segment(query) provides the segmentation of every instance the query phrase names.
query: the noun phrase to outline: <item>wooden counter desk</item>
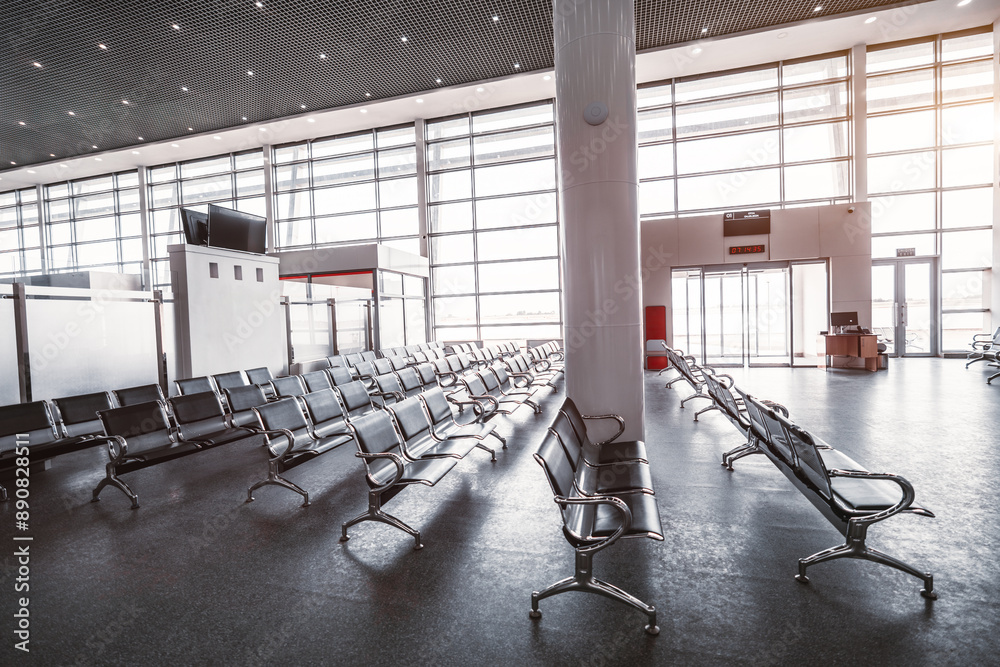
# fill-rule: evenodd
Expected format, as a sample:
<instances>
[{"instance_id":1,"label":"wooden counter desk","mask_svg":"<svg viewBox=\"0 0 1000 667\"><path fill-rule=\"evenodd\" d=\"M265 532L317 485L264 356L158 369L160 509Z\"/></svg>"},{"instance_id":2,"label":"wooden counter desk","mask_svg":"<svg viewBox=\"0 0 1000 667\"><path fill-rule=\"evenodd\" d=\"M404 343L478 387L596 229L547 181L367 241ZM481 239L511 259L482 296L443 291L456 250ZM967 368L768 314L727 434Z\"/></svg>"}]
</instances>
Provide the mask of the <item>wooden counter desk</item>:
<instances>
[{"instance_id":1,"label":"wooden counter desk","mask_svg":"<svg viewBox=\"0 0 1000 667\"><path fill-rule=\"evenodd\" d=\"M877 371L879 366L877 339L877 334L847 333L843 334L825 334L825 355L830 356L844 356L864 359L865 368L870 371Z\"/></svg>"}]
</instances>

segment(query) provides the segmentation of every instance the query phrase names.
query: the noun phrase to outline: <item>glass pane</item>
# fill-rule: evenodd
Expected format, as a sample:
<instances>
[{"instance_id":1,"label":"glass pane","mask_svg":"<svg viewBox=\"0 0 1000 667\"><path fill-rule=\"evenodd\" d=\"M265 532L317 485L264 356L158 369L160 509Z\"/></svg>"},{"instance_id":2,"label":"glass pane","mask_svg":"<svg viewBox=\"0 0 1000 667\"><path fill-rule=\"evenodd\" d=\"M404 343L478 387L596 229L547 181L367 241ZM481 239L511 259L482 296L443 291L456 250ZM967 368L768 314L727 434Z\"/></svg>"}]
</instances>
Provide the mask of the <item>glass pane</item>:
<instances>
[{"instance_id":1,"label":"glass pane","mask_svg":"<svg viewBox=\"0 0 1000 667\"><path fill-rule=\"evenodd\" d=\"M778 75L776 66L766 69L709 76L693 80L675 82L675 89L677 102L682 102L711 97L728 96L771 88L778 88Z\"/></svg>"},{"instance_id":2,"label":"glass pane","mask_svg":"<svg viewBox=\"0 0 1000 667\"><path fill-rule=\"evenodd\" d=\"M981 98L990 99L993 94L993 74L991 61L981 61L947 66L942 68L942 98L944 102L954 102Z\"/></svg>"},{"instance_id":3,"label":"glass pane","mask_svg":"<svg viewBox=\"0 0 1000 667\"><path fill-rule=\"evenodd\" d=\"M388 271L380 271L379 274L381 290L383 294L396 295L403 295L403 287L402 274Z\"/></svg>"},{"instance_id":4,"label":"glass pane","mask_svg":"<svg viewBox=\"0 0 1000 667\"><path fill-rule=\"evenodd\" d=\"M482 264L478 266L479 288L481 293L496 292L514 292L530 290L554 290L559 288L559 280L558 261L554 259L548 260L533 260L521 262L509 262L490 264Z\"/></svg>"},{"instance_id":5,"label":"glass pane","mask_svg":"<svg viewBox=\"0 0 1000 667\"><path fill-rule=\"evenodd\" d=\"M788 123L845 117L848 109L848 92L847 83L843 82L784 91L782 98L784 118L784 122Z\"/></svg>"},{"instance_id":6,"label":"glass pane","mask_svg":"<svg viewBox=\"0 0 1000 667\"><path fill-rule=\"evenodd\" d=\"M406 145L415 143L415 129L413 125L409 125L404 127L378 130L376 133L376 142L378 147L381 148Z\"/></svg>"},{"instance_id":7,"label":"glass pane","mask_svg":"<svg viewBox=\"0 0 1000 667\"><path fill-rule=\"evenodd\" d=\"M872 236L872 258L878 258L897 257L896 250L902 248L914 248L917 256L935 255L936 251L935 242L935 234L918 234L878 237Z\"/></svg>"},{"instance_id":8,"label":"glass pane","mask_svg":"<svg viewBox=\"0 0 1000 667\"><path fill-rule=\"evenodd\" d=\"M276 245L279 247L300 246L312 243L312 224L310 219L291 222L276 222Z\"/></svg>"},{"instance_id":9,"label":"glass pane","mask_svg":"<svg viewBox=\"0 0 1000 667\"><path fill-rule=\"evenodd\" d=\"M294 218L309 216L312 211L309 191L277 195L275 199L275 206L274 215L276 220L284 220ZM321 191L316 191L318 196Z\"/></svg>"},{"instance_id":10,"label":"glass pane","mask_svg":"<svg viewBox=\"0 0 1000 667\"><path fill-rule=\"evenodd\" d=\"M673 143L644 146L638 147L638 174L640 179L654 178L673 175Z\"/></svg>"},{"instance_id":11,"label":"glass pane","mask_svg":"<svg viewBox=\"0 0 1000 667\"><path fill-rule=\"evenodd\" d=\"M60 184L46 186L45 191L45 199L57 199L64 198L69 196L69 183L62 183ZM26 191L22 190L22 202L26 201L23 196Z\"/></svg>"},{"instance_id":12,"label":"glass pane","mask_svg":"<svg viewBox=\"0 0 1000 667\"><path fill-rule=\"evenodd\" d=\"M871 154L892 151L908 150L935 146L935 115L933 110L867 118L868 152Z\"/></svg>"},{"instance_id":13,"label":"glass pane","mask_svg":"<svg viewBox=\"0 0 1000 667\"><path fill-rule=\"evenodd\" d=\"M404 295L411 296L416 296L423 297L425 292L425 280L421 277L406 275L403 276L404 288Z\"/></svg>"},{"instance_id":14,"label":"glass pane","mask_svg":"<svg viewBox=\"0 0 1000 667\"><path fill-rule=\"evenodd\" d=\"M49 247L49 268L54 269L73 268L75 265L73 254L73 246Z\"/></svg>"},{"instance_id":15,"label":"glass pane","mask_svg":"<svg viewBox=\"0 0 1000 667\"><path fill-rule=\"evenodd\" d=\"M935 187L935 170L936 160L934 151L868 158L868 188L870 193L883 193L922 189L929 189Z\"/></svg>"},{"instance_id":16,"label":"glass pane","mask_svg":"<svg viewBox=\"0 0 1000 667\"><path fill-rule=\"evenodd\" d=\"M107 242L83 244L77 246L76 250L78 265L82 267L117 263L118 259L118 250L116 241L107 241Z\"/></svg>"},{"instance_id":17,"label":"glass pane","mask_svg":"<svg viewBox=\"0 0 1000 667\"><path fill-rule=\"evenodd\" d=\"M405 344L410 345L422 342L426 342L426 314L425 303L422 299L418 300L414 299L406 299L404 302L404 310L405 332L406 333Z\"/></svg>"},{"instance_id":18,"label":"glass pane","mask_svg":"<svg viewBox=\"0 0 1000 667\"><path fill-rule=\"evenodd\" d=\"M184 205L210 201L216 201L232 198L232 177L228 174L189 181L183 181L181 185L182 199Z\"/></svg>"},{"instance_id":19,"label":"glass pane","mask_svg":"<svg viewBox=\"0 0 1000 667\"><path fill-rule=\"evenodd\" d=\"M260 170L237 173L236 177L237 197L241 197L253 195L259 195L264 194L264 172Z\"/></svg>"},{"instance_id":20,"label":"glass pane","mask_svg":"<svg viewBox=\"0 0 1000 667\"><path fill-rule=\"evenodd\" d=\"M379 206L383 208L390 207L417 205L417 186L416 177L410 178L396 179L378 182L379 200Z\"/></svg>"},{"instance_id":21,"label":"glass pane","mask_svg":"<svg viewBox=\"0 0 1000 667\"><path fill-rule=\"evenodd\" d=\"M22 204L32 203L37 201L37 194L34 188L19 190L20 200ZM65 192L61 195L56 196L66 196L69 192Z\"/></svg>"},{"instance_id":22,"label":"glass pane","mask_svg":"<svg viewBox=\"0 0 1000 667\"><path fill-rule=\"evenodd\" d=\"M404 208L406 209L388 210L384 210L379 213L381 230L381 236L385 237L419 235L419 218L417 208Z\"/></svg>"},{"instance_id":23,"label":"glass pane","mask_svg":"<svg viewBox=\"0 0 1000 667\"><path fill-rule=\"evenodd\" d=\"M945 272L941 274L942 280L942 310L956 310L979 309L988 307L983 298L984 271L962 271L960 272ZM971 341L971 334L966 342Z\"/></svg>"},{"instance_id":24,"label":"glass pane","mask_svg":"<svg viewBox=\"0 0 1000 667\"><path fill-rule=\"evenodd\" d=\"M413 146L391 150L383 150L378 152L378 176L381 178L394 176L398 176L416 173L416 150Z\"/></svg>"},{"instance_id":25,"label":"glass pane","mask_svg":"<svg viewBox=\"0 0 1000 667\"><path fill-rule=\"evenodd\" d=\"M993 127L993 103L981 104L943 108L941 112L942 116L942 141L944 145L950 145L979 142L991 142L994 136Z\"/></svg>"},{"instance_id":26,"label":"glass pane","mask_svg":"<svg viewBox=\"0 0 1000 667\"><path fill-rule=\"evenodd\" d=\"M712 209L776 202L780 202L779 169L765 169L678 179L679 206L681 210Z\"/></svg>"},{"instance_id":27,"label":"glass pane","mask_svg":"<svg viewBox=\"0 0 1000 667\"><path fill-rule=\"evenodd\" d=\"M674 211L674 179L652 181L644 181L640 183L639 192L639 215L648 215L670 213Z\"/></svg>"},{"instance_id":28,"label":"glass pane","mask_svg":"<svg viewBox=\"0 0 1000 667\"><path fill-rule=\"evenodd\" d=\"M556 227L528 228L516 230L488 232L482 232L477 235L477 260L485 261L551 256L558 256L558 240Z\"/></svg>"},{"instance_id":29,"label":"glass pane","mask_svg":"<svg viewBox=\"0 0 1000 667\"><path fill-rule=\"evenodd\" d=\"M472 201L433 205L428 207L428 228L431 233L468 230L472 230Z\"/></svg>"},{"instance_id":30,"label":"glass pane","mask_svg":"<svg viewBox=\"0 0 1000 667\"><path fill-rule=\"evenodd\" d=\"M82 217L111 214L115 213L114 192L110 192L102 194L85 197L73 197L74 211L76 217Z\"/></svg>"},{"instance_id":31,"label":"glass pane","mask_svg":"<svg viewBox=\"0 0 1000 667\"><path fill-rule=\"evenodd\" d=\"M991 326L990 315L987 311L978 313L946 313L942 315L942 340L943 352L968 352L970 343L976 334L989 331Z\"/></svg>"},{"instance_id":32,"label":"glass pane","mask_svg":"<svg viewBox=\"0 0 1000 667\"><path fill-rule=\"evenodd\" d=\"M283 191L287 190L305 188L309 186L309 163L296 163L291 165L276 166L274 170L274 178L273 185L276 191Z\"/></svg>"},{"instance_id":33,"label":"glass pane","mask_svg":"<svg viewBox=\"0 0 1000 667\"><path fill-rule=\"evenodd\" d=\"M947 228L983 226L993 226L993 192L991 188L978 188L973 189L942 192L942 227Z\"/></svg>"},{"instance_id":34,"label":"glass pane","mask_svg":"<svg viewBox=\"0 0 1000 667\"><path fill-rule=\"evenodd\" d=\"M320 244L350 242L377 238L377 224L375 212L320 218L315 221L316 244Z\"/></svg>"},{"instance_id":35,"label":"glass pane","mask_svg":"<svg viewBox=\"0 0 1000 667\"><path fill-rule=\"evenodd\" d=\"M141 227L141 218L139 214L131 214L119 216L119 233L121 237L141 236L142 232Z\"/></svg>"},{"instance_id":36,"label":"glass pane","mask_svg":"<svg viewBox=\"0 0 1000 667\"><path fill-rule=\"evenodd\" d=\"M148 174L148 182L152 184L162 183L168 181L177 179L177 174L176 165L166 165L159 167L149 169Z\"/></svg>"},{"instance_id":37,"label":"glass pane","mask_svg":"<svg viewBox=\"0 0 1000 667\"><path fill-rule=\"evenodd\" d=\"M430 261L434 264L440 264L461 263L474 261L473 248L473 239L472 234L453 235L432 237L430 245Z\"/></svg>"},{"instance_id":38,"label":"glass pane","mask_svg":"<svg viewBox=\"0 0 1000 667\"><path fill-rule=\"evenodd\" d=\"M471 264L454 266L436 267L432 269L433 289L435 294L470 294L475 292L475 266Z\"/></svg>"},{"instance_id":39,"label":"glass pane","mask_svg":"<svg viewBox=\"0 0 1000 667\"><path fill-rule=\"evenodd\" d=\"M195 177L211 174L217 174L231 170L230 156L225 156L185 163L181 165L181 178L185 179Z\"/></svg>"},{"instance_id":40,"label":"glass pane","mask_svg":"<svg viewBox=\"0 0 1000 667\"><path fill-rule=\"evenodd\" d=\"M486 136L476 137L473 142L473 151L477 165L531 158L550 156L554 154L554 132L552 127L540 127L531 129Z\"/></svg>"},{"instance_id":41,"label":"glass pane","mask_svg":"<svg viewBox=\"0 0 1000 667\"><path fill-rule=\"evenodd\" d=\"M307 160L309 157L309 146L307 142L303 142L298 144L287 146L282 146L274 148L274 164L282 164L295 161Z\"/></svg>"},{"instance_id":42,"label":"glass pane","mask_svg":"<svg viewBox=\"0 0 1000 667\"><path fill-rule=\"evenodd\" d=\"M990 184L993 179L993 145L942 150L942 185L946 187L967 185Z\"/></svg>"},{"instance_id":43,"label":"glass pane","mask_svg":"<svg viewBox=\"0 0 1000 667\"><path fill-rule=\"evenodd\" d=\"M677 142L677 167L680 174L737 169L777 164L779 160L779 142L777 130L760 132L681 142Z\"/></svg>"},{"instance_id":44,"label":"glass pane","mask_svg":"<svg viewBox=\"0 0 1000 667\"><path fill-rule=\"evenodd\" d=\"M935 193L923 193L871 198L872 216L872 233L879 233L926 230L935 229Z\"/></svg>"},{"instance_id":45,"label":"glass pane","mask_svg":"<svg viewBox=\"0 0 1000 667\"><path fill-rule=\"evenodd\" d=\"M137 261L141 262L143 255L143 244L141 239L137 238L125 239L121 241L121 257L123 262L130 262Z\"/></svg>"},{"instance_id":46,"label":"glass pane","mask_svg":"<svg viewBox=\"0 0 1000 667\"><path fill-rule=\"evenodd\" d=\"M677 107L677 137L691 136L742 129L748 130L776 125L778 118L778 93L771 93L733 99L725 99L693 105Z\"/></svg>"},{"instance_id":47,"label":"glass pane","mask_svg":"<svg viewBox=\"0 0 1000 667\"><path fill-rule=\"evenodd\" d=\"M850 146L848 138L848 123L846 122L791 127L784 129L784 161L793 162L824 159L839 157L848 157L850 150Z\"/></svg>"},{"instance_id":48,"label":"glass pane","mask_svg":"<svg viewBox=\"0 0 1000 667\"><path fill-rule=\"evenodd\" d=\"M469 296L467 297L438 297L433 299L434 316L436 325L476 325L476 297Z\"/></svg>"},{"instance_id":49,"label":"glass pane","mask_svg":"<svg viewBox=\"0 0 1000 667\"><path fill-rule=\"evenodd\" d=\"M428 176L427 191L427 197L430 202L444 201L456 199L466 199L471 197L471 173L468 169L455 172L447 172Z\"/></svg>"},{"instance_id":50,"label":"glass pane","mask_svg":"<svg viewBox=\"0 0 1000 667\"><path fill-rule=\"evenodd\" d=\"M926 263L904 264L905 294L906 298L905 345L905 352L914 352L921 353L932 352L930 328L932 320L931 312L930 271L930 265Z\"/></svg>"},{"instance_id":51,"label":"glass pane","mask_svg":"<svg viewBox=\"0 0 1000 667\"><path fill-rule=\"evenodd\" d=\"M376 209L376 184L372 182L329 188L318 189L314 190L316 215L324 215Z\"/></svg>"},{"instance_id":52,"label":"glass pane","mask_svg":"<svg viewBox=\"0 0 1000 667\"><path fill-rule=\"evenodd\" d=\"M113 177L110 175L72 182L72 191L74 195L79 195L112 190L114 187Z\"/></svg>"},{"instance_id":53,"label":"glass pane","mask_svg":"<svg viewBox=\"0 0 1000 667\"><path fill-rule=\"evenodd\" d=\"M476 134L537 124L553 123L553 104L547 103L539 105L497 112L478 113L473 116L473 133Z\"/></svg>"},{"instance_id":54,"label":"glass pane","mask_svg":"<svg viewBox=\"0 0 1000 667\"><path fill-rule=\"evenodd\" d=\"M484 296L480 297L480 323L484 326L502 324L548 323L558 323L560 319L560 300L558 292L545 293L501 295Z\"/></svg>"},{"instance_id":55,"label":"glass pane","mask_svg":"<svg viewBox=\"0 0 1000 667\"><path fill-rule=\"evenodd\" d=\"M942 60L946 61L992 55L993 51L993 35L990 31L980 34L944 39L942 43Z\"/></svg>"},{"instance_id":56,"label":"glass pane","mask_svg":"<svg viewBox=\"0 0 1000 667\"><path fill-rule=\"evenodd\" d=\"M72 223L64 224L46 224L46 231L49 245L60 245L72 242Z\"/></svg>"},{"instance_id":57,"label":"glass pane","mask_svg":"<svg viewBox=\"0 0 1000 667\"><path fill-rule=\"evenodd\" d=\"M553 223L557 221L557 196L553 191L533 194L491 199L476 199L476 227L482 229Z\"/></svg>"},{"instance_id":58,"label":"glass pane","mask_svg":"<svg viewBox=\"0 0 1000 667\"><path fill-rule=\"evenodd\" d=\"M140 207L139 197L139 193L138 189L129 189L125 190L120 190L118 194L119 211L122 212L138 211Z\"/></svg>"},{"instance_id":59,"label":"glass pane","mask_svg":"<svg viewBox=\"0 0 1000 667\"><path fill-rule=\"evenodd\" d=\"M76 226L76 240L80 242L93 241L107 239L114 239L117 235L115 220L113 216L109 217L77 221Z\"/></svg>"},{"instance_id":60,"label":"glass pane","mask_svg":"<svg viewBox=\"0 0 1000 667\"><path fill-rule=\"evenodd\" d=\"M426 138L430 140L448 138L459 136L468 135L470 131L469 120L468 116L464 116L459 118L435 122L430 122L425 124Z\"/></svg>"},{"instance_id":61,"label":"glass pane","mask_svg":"<svg viewBox=\"0 0 1000 667\"><path fill-rule=\"evenodd\" d=\"M256 197L254 198L245 198L237 200L236 205L236 210L261 217L266 217L266 203L264 197Z\"/></svg>"},{"instance_id":62,"label":"glass pane","mask_svg":"<svg viewBox=\"0 0 1000 667\"><path fill-rule=\"evenodd\" d=\"M474 326L465 327L464 325L457 327L445 327L435 328L435 339L444 342L465 342L478 340L479 336L478 331Z\"/></svg>"},{"instance_id":63,"label":"glass pane","mask_svg":"<svg viewBox=\"0 0 1000 667\"><path fill-rule=\"evenodd\" d=\"M637 118L637 138L640 143L665 140L671 138L673 133L673 111L670 107L666 108L639 112Z\"/></svg>"},{"instance_id":64,"label":"glass pane","mask_svg":"<svg viewBox=\"0 0 1000 667\"><path fill-rule=\"evenodd\" d=\"M171 206L176 206L179 202L176 183L170 183L161 185L155 185L150 188L152 201L151 205L156 208Z\"/></svg>"},{"instance_id":65,"label":"glass pane","mask_svg":"<svg viewBox=\"0 0 1000 667\"><path fill-rule=\"evenodd\" d=\"M393 238L381 240L380 243L385 246L395 248L414 255L420 256L420 243L418 238Z\"/></svg>"},{"instance_id":66,"label":"glass pane","mask_svg":"<svg viewBox=\"0 0 1000 667\"><path fill-rule=\"evenodd\" d=\"M371 131L357 134L312 142L312 155L314 160L324 157L374 150L373 136Z\"/></svg>"},{"instance_id":67,"label":"glass pane","mask_svg":"<svg viewBox=\"0 0 1000 667\"><path fill-rule=\"evenodd\" d=\"M941 264L942 269L981 268L989 268L992 264L992 252L993 234L991 229L947 232L942 234L942 241Z\"/></svg>"},{"instance_id":68,"label":"glass pane","mask_svg":"<svg viewBox=\"0 0 1000 667\"><path fill-rule=\"evenodd\" d=\"M520 192L551 189L555 188L555 161L550 159L536 161L480 168L475 168L475 188L477 197L516 193Z\"/></svg>"},{"instance_id":69,"label":"glass pane","mask_svg":"<svg viewBox=\"0 0 1000 667\"><path fill-rule=\"evenodd\" d=\"M469 139L460 139L456 140L427 144L426 148L427 156L427 170L432 171L450 168L464 167L471 164Z\"/></svg>"},{"instance_id":70,"label":"glass pane","mask_svg":"<svg viewBox=\"0 0 1000 667\"><path fill-rule=\"evenodd\" d=\"M902 72L867 78L867 100L869 113L875 112L934 105L935 73L933 69Z\"/></svg>"},{"instance_id":71,"label":"glass pane","mask_svg":"<svg viewBox=\"0 0 1000 667\"><path fill-rule=\"evenodd\" d=\"M484 340L496 340L500 341L509 340L550 340L562 338L562 327L557 324L534 324L526 325L516 324L487 327L481 327L481 334Z\"/></svg>"},{"instance_id":72,"label":"glass pane","mask_svg":"<svg viewBox=\"0 0 1000 667\"><path fill-rule=\"evenodd\" d=\"M848 74L847 55L783 65L782 70L782 82L785 86L802 84L817 81L846 77Z\"/></svg>"},{"instance_id":73,"label":"glass pane","mask_svg":"<svg viewBox=\"0 0 1000 667\"><path fill-rule=\"evenodd\" d=\"M239 170L256 168L260 168L264 166L263 151L259 149L234 155L235 169Z\"/></svg>"},{"instance_id":74,"label":"glass pane","mask_svg":"<svg viewBox=\"0 0 1000 667\"><path fill-rule=\"evenodd\" d=\"M869 73L900 69L930 64L934 62L934 45L933 40L921 43L886 49L869 50L866 55L867 71Z\"/></svg>"},{"instance_id":75,"label":"glass pane","mask_svg":"<svg viewBox=\"0 0 1000 667\"><path fill-rule=\"evenodd\" d=\"M845 196L849 193L849 164L845 161L804 165L784 168L785 186L785 199L789 201L830 198Z\"/></svg>"},{"instance_id":76,"label":"glass pane","mask_svg":"<svg viewBox=\"0 0 1000 667\"><path fill-rule=\"evenodd\" d=\"M121 172L115 175L116 179L117 188L121 189L128 188L134 188L138 187L138 171L131 171L129 172Z\"/></svg>"},{"instance_id":77,"label":"glass pane","mask_svg":"<svg viewBox=\"0 0 1000 667\"><path fill-rule=\"evenodd\" d=\"M672 101L672 88L670 84L650 87L642 87L637 90L637 105L639 109L665 105Z\"/></svg>"}]
</instances>

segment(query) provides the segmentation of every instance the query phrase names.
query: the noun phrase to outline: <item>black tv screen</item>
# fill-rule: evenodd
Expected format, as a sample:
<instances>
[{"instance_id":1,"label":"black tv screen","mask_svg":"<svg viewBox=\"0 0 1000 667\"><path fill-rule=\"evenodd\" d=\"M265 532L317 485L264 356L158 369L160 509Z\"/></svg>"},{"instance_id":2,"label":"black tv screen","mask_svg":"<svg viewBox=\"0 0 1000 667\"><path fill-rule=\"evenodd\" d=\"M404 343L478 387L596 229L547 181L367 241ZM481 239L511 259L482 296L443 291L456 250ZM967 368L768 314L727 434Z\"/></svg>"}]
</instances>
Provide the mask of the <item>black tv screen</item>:
<instances>
[{"instance_id":1,"label":"black tv screen","mask_svg":"<svg viewBox=\"0 0 1000 667\"><path fill-rule=\"evenodd\" d=\"M208 246L208 214L188 209L181 208L180 211L182 226L185 236L186 242L191 245Z\"/></svg>"},{"instance_id":2,"label":"black tv screen","mask_svg":"<svg viewBox=\"0 0 1000 667\"><path fill-rule=\"evenodd\" d=\"M858 317L857 312L835 312L831 314L831 326L850 326L857 325L858 321Z\"/></svg>"},{"instance_id":3,"label":"black tv screen","mask_svg":"<svg viewBox=\"0 0 1000 667\"><path fill-rule=\"evenodd\" d=\"M262 254L266 253L266 218L210 204L208 219L208 245L212 247L229 249Z\"/></svg>"}]
</instances>

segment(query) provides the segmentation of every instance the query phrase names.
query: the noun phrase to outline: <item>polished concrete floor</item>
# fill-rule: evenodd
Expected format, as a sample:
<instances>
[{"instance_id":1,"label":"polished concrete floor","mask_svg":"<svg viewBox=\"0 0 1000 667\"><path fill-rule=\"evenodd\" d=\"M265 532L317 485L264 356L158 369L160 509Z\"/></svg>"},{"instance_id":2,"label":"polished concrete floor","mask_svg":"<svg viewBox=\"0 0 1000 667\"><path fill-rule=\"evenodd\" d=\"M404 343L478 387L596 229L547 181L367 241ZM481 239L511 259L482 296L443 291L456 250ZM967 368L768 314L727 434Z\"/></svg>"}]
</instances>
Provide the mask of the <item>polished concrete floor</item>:
<instances>
[{"instance_id":1,"label":"polished concrete floor","mask_svg":"<svg viewBox=\"0 0 1000 667\"><path fill-rule=\"evenodd\" d=\"M106 489L99 504L88 499L104 468L101 450L84 451L55 460L52 469L31 477L30 650L24 664L249 665L279 664L422 665L798 665L802 664L965 665L998 664L1000 616L1000 491L1000 386L986 386L983 364L966 370L961 360L895 360L887 373L760 368L733 373L750 393L786 404L793 419L874 470L898 472L914 483L918 501L937 512L937 519L903 515L871 529L870 544L934 573L940 598L932 603L919 596L920 581L884 566L844 560L815 567L808 587L794 581L797 560L843 539L763 456L745 458L729 473L718 464L721 452L740 443L736 430L717 413L691 420L699 401L678 408L687 386L664 389L662 378L646 373L647 441L667 541L627 540L596 556L595 574L657 606L661 633L654 639L643 634L644 615L601 597L571 593L544 600L539 621L528 619L530 593L572 573L573 559L543 475L531 456L560 396L547 397L543 416L523 410L500 429L511 438L496 462L475 451L435 488L409 488L389 503L386 509L422 531L425 548L415 553L410 537L381 524L362 523L340 544L340 524L366 507L361 464L346 446L287 475L313 493L312 506L301 509L297 494L267 486L245 505L245 488L265 472L265 458L257 442L232 445L127 475L143 506L134 512L118 490ZM12 664L16 573L13 550L14 506L1 504L2 664Z\"/></svg>"}]
</instances>

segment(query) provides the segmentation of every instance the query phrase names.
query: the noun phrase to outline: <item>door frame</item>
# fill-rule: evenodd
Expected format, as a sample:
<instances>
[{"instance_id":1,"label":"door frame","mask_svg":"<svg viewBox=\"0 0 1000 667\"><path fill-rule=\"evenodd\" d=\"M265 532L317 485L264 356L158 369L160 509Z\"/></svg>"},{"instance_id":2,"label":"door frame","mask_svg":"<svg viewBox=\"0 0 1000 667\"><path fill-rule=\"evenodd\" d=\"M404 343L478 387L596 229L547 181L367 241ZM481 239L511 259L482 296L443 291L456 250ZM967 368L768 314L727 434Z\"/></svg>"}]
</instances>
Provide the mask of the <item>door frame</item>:
<instances>
[{"instance_id":1,"label":"door frame","mask_svg":"<svg viewBox=\"0 0 1000 667\"><path fill-rule=\"evenodd\" d=\"M938 256L919 256L915 257L891 257L872 260L872 266L894 266L894 292L893 321L894 341L892 357L933 357L940 356L941 342L940 265ZM905 271L906 265L927 264L929 268L929 299L930 319L928 327L929 338L927 351L922 352L907 352L905 341L905 317L901 317L901 304L905 304Z\"/></svg>"}]
</instances>

